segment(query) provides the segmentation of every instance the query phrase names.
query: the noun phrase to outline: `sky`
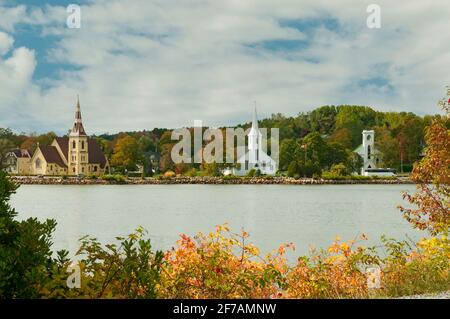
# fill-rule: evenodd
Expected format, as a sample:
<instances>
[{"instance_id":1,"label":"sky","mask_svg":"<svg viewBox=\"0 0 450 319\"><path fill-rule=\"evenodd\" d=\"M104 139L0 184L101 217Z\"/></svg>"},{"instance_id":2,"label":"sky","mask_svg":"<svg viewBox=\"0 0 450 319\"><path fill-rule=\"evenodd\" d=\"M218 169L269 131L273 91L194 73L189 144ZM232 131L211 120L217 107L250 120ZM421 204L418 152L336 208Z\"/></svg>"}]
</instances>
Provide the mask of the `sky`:
<instances>
[{"instance_id":1,"label":"sky","mask_svg":"<svg viewBox=\"0 0 450 319\"><path fill-rule=\"evenodd\" d=\"M323 105L353 104L370 106L381 111L408 111L422 115L440 113L436 102L445 95L445 86L450 84L450 0L377 1L351 0L334 1L314 0L170 0L10 1L0 0L0 127L9 127L16 132L40 133L52 130L60 134L66 133L72 124L76 99L79 93L85 129L90 134L158 128L192 126L194 120L202 120L205 126L233 125L251 120L253 106L256 101L259 118L278 113L293 116ZM68 28L66 21L69 15L66 9L70 2L81 6L81 29ZM377 3L381 9L381 28L367 28L368 4Z\"/></svg>"}]
</instances>

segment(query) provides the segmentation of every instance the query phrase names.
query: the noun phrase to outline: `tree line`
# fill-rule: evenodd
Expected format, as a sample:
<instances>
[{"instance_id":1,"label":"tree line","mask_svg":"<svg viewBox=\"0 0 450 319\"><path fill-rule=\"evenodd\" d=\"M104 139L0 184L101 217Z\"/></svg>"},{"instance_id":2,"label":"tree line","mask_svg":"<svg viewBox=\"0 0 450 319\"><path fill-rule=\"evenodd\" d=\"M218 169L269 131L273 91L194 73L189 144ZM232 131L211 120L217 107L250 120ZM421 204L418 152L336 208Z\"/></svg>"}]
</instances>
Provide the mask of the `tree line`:
<instances>
[{"instance_id":1,"label":"tree line","mask_svg":"<svg viewBox=\"0 0 450 319\"><path fill-rule=\"evenodd\" d=\"M376 148L381 154L383 166L407 172L411 170L413 163L419 159L425 146L424 129L435 119L439 119L441 115L430 115L420 116L410 112L379 112L368 106L346 105L332 106L319 107L309 112L303 112L291 117L278 113L259 121L259 126L269 129L278 127L280 138L280 170L291 176L307 176L320 175L324 172L334 172L338 174L349 174L359 171L361 160L353 151L361 144L361 134L363 130L374 129L375 133ZM176 174L198 174L213 175L220 174L220 164L192 164L188 163L174 164L171 159L171 150L177 141L171 139L171 129L163 128L130 132L124 132L94 136L108 158L113 169L118 173L123 173L137 170L138 166L143 170L143 174L148 175L172 171ZM56 134L52 132L41 134L17 134L6 128L0 128L0 163L4 159L6 152L13 148L35 149L37 144L46 145L51 143ZM250 128L251 122L236 125L245 129Z\"/></svg>"}]
</instances>

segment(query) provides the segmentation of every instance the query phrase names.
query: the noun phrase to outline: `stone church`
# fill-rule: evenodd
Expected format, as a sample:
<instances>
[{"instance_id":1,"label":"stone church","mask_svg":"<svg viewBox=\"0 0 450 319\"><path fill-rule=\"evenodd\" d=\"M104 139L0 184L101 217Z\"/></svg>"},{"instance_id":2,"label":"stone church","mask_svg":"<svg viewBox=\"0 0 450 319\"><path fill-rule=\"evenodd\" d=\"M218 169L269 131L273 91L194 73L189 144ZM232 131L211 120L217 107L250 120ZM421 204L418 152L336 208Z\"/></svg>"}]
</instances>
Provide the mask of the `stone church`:
<instances>
[{"instance_id":1,"label":"stone church","mask_svg":"<svg viewBox=\"0 0 450 319\"><path fill-rule=\"evenodd\" d=\"M88 137L83 126L79 98L77 102L73 127L68 136L55 138L50 145L38 145L31 157L29 153L27 162L30 167L17 168L18 173L20 171L27 172L31 175L71 175L75 176L84 175L102 175L108 172L109 168L109 162L95 139Z\"/></svg>"}]
</instances>

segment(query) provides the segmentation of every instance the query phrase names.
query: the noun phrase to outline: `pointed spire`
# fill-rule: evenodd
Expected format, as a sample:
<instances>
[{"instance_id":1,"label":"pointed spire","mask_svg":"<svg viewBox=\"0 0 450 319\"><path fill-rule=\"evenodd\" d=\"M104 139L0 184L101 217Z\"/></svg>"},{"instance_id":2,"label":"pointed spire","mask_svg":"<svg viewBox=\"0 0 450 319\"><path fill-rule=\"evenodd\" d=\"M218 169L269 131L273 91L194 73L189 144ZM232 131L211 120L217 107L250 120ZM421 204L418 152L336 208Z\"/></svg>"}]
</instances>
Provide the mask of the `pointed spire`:
<instances>
[{"instance_id":1,"label":"pointed spire","mask_svg":"<svg viewBox=\"0 0 450 319\"><path fill-rule=\"evenodd\" d=\"M86 132L85 131L82 123L81 110L80 105L79 96L77 93L77 103L76 107L75 118L73 128L70 134L72 136L86 136Z\"/></svg>"},{"instance_id":2,"label":"pointed spire","mask_svg":"<svg viewBox=\"0 0 450 319\"><path fill-rule=\"evenodd\" d=\"M254 113L253 115L252 128L258 129L258 122L257 115L256 100L255 102Z\"/></svg>"}]
</instances>

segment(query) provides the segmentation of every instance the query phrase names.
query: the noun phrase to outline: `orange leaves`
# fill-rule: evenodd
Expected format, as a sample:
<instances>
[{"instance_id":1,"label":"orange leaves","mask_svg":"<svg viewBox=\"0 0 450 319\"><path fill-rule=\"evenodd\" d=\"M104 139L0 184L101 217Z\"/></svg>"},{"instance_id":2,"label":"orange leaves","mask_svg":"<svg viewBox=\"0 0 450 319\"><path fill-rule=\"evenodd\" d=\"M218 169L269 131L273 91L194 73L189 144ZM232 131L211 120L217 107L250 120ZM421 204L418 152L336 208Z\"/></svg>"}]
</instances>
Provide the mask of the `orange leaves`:
<instances>
[{"instance_id":1,"label":"orange leaves","mask_svg":"<svg viewBox=\"0 0 450 319\"><path fill-rule=\"evenodd\" d=\"M385 245L390 254L382 260L372 248L365 248L353 240L344 242L338 237L327 250L312 251L312 255L299 257L296 264L289 265L286 258L287 251L296 247L291 243L283 244L265 257L261 257L258 247L248 242L249 234L243 230L238 233L231 232L227 225L216 226L216 231L206 235L200 233L193 238L181 234L176 247L166 253L158 291L159 296L163 298L360 298L369 296L365 268L375 265L383 265L381 269L382 289L376 292L381 295L396 295L406 287L423 278L423 274L432 275L432 281L450 281L450 240L444 237L420 240L414 250L404 250L401 241ZM358 239L367 240L367 235L361 234Z\"/></svg>"},{"instance_id":2,"label":"orange leaves","mask_svg":"<svg viewBox=\"0 0 450 319\"><path fill-rule=\"evenodd\" d=\"M227 224L216 226L215 232L204 235L200 233L193 239L185 235L181 235L176 248L168 253L165 258L167 262L162 275L162 283L160 287L161 297L170 298L267 298L277 294L278 288L276 283L280 276L280 269L287 269L284 259L273 257L264 259L259 256L259 249L246 241L250 235L243 230L240 234L232 233Z\"/></svg>"},{"instance_id":3,"label":"orange leaves","mask_svg":"<svg viewBox=\"0 0 450 319\"><path fill-rule=\"evenodd\" d=\"M417 183L417 191L414 195L408 194L403 194L405 199L417 208L409 208L399 207L407 221L411 223L413 227L424 230L428 230L433 235L440 233L448 233L450 225L450 142L449 117L444 117L440 119L435 119L432 123L426 130L426 155L419 163L415 165L411 177L412 180Z\"/></svg>"}]
</instances>

